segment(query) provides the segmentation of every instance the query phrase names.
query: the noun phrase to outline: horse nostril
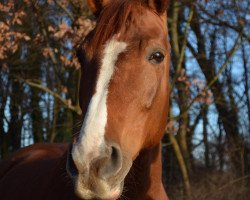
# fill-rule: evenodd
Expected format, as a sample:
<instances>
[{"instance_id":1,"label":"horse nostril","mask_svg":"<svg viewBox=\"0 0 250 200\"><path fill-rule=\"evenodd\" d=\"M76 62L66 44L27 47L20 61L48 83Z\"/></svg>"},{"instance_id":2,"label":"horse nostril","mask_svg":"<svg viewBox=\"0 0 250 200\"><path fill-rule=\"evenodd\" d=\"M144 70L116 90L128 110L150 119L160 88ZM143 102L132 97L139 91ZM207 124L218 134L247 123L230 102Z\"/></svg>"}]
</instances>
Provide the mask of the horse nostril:
<instances>
[{"instance_id":1,"label":"horse nostril","mask_svg":"<svg viewBox=\"0 0 250 200\"><path fill-rule=\"evenodd\" d=\"M93 167L96 168L97 168L98 174L98 176L105 179L115 176L120 170L122 166L122 154L120 148L117 146L113 145L109 147L108 148L108 156L98 160L99 161L96 161Z\"/></svg>"},{"instance_id":2,"label":"horse nostril","mask_svg":"<svg viewBox=\"0 0 250 200\"><path fill-rule=\"evenodd\" d=\"M115 165L119 164L121 158L120 151L119 149L113 146L111 148L111 158L110 156L111 160L111 163L112 161L113 165Z\"/></svg>"}]
</instances>

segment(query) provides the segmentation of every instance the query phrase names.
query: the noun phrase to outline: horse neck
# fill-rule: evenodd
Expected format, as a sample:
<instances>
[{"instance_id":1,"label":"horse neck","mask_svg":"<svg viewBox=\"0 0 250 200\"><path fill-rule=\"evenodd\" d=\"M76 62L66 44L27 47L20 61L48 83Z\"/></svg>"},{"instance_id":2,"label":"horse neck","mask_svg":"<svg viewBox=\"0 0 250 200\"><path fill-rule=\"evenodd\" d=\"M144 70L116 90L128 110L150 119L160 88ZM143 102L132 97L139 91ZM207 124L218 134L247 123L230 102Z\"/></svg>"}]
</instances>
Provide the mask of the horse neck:
<instances>
[{"instance_id":1,"label":"horse neck","mask_svg":"<svg viewBox=\"0 0 250 200\"><path fill-rule=\"evenodd\" d=\"M168 199L162 184L162 173L161 150L161 142L159 144L151 148L142 151L139 155L134 162L132 167L125 181L125 191L128 191L123 195L129 199L151 199L166 200Z\"/></svg>"}]
</instances>

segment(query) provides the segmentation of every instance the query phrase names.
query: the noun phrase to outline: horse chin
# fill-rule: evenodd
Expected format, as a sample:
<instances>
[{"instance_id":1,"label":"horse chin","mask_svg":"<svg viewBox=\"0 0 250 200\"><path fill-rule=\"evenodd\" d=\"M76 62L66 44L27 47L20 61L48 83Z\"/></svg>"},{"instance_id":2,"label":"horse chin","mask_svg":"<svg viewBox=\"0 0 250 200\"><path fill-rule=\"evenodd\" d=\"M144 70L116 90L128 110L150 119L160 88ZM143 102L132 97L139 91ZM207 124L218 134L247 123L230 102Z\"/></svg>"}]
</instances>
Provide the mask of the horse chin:
<instances>
[{"instance_id":1,"label":"horse chin","mask_svg":"<svg viewBox=\"0 0 250 200\"><path fill-rule=\"evenodd\" d=\"M88 175L80 173L74 176L70 176L73 182L75 193L82 199L94 199L111 200L115 200L119 198L122 194L124 185L125 178L129 172L131 168L132 164L132 160L131 159L129 163L127 159L127 161L123 166L119 173L116 175L107 179L99 177L93 176L87 173Z\"/></svg>"},{"instance_id":2,"label":"horse chin","mask_svg":"<svg viewBox=\"0 0 250 200\"><path fill-rule=\"evenodd\" d=\"M105 181L101 180L98 181L93 184L95 186L91 189L87 189L89 188L85 186L81 180L81 178L80 177L75 180L75 192L79 198L80 197L82 199L95 199L110 200L114 200L118 199L121 195L123 190L124 181L123 181L115 186L114 187L110 187Z\"/></svg>"}]
</instances>

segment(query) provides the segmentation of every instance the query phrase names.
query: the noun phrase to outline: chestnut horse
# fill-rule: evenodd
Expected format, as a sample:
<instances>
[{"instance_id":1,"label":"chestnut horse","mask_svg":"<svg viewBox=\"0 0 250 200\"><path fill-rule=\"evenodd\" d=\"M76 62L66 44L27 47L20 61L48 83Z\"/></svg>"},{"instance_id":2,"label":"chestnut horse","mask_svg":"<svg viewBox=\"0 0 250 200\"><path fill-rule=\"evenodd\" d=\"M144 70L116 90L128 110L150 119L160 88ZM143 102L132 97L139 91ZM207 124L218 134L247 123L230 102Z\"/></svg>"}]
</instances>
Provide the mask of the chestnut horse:
<instances>
[{"instance_id":1,"label":"chestnut horse","mask_svg":"<svg viewBox=\"0 0 250 200\"><path fill-rule=\"evenodd\" d=\"M79 133L75 135L70 145L64 144L37 144L20 150L7 159L1 162L0 169L0 200L41 199L65 200L82 199L119 199L142 200L146 199L163 200L168 199L162 183L161 141L167 119L170 52L166 23L166 10L169 0L88 0L88 6L97 17L97 24L95 29L88 35L80 46L78 53L78 57L82 67L80 90L80 105L83 112L83 120Z\"/></svg>"}]
</instances>

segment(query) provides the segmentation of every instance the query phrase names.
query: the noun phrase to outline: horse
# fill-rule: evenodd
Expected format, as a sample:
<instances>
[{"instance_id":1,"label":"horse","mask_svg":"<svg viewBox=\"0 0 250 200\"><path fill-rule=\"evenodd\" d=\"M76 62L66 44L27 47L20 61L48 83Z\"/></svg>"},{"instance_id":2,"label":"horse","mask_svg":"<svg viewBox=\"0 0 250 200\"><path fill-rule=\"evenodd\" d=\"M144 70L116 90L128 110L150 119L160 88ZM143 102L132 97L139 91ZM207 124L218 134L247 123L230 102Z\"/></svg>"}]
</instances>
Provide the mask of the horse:
<instances>
[{"instance_id":1,"label":"horse","mask_svg":"<svg viewBox=\"0 0 250 200\"><path fill-rule=\"evenodd\" d=\"M142 200L146 199L161 200L167 200L168 198L162 183L161 140L164 132L168 114L170 49L168 38L166 9L168 5L168 0L88 0L87 4L98 20L95 29L88 34L80 45L77 54L81 67L81 76L79 94L79 102L83 113L80 130L74 135L70 144L35 144L21 149L5 160L1 161L0 168L0 199L4 200L25 199L47 200L54 199L66 200L89 199L121 199Z\"/></svg>"}]
</instances>

